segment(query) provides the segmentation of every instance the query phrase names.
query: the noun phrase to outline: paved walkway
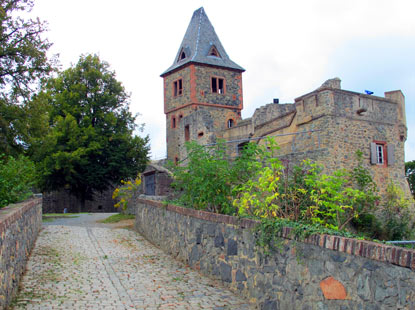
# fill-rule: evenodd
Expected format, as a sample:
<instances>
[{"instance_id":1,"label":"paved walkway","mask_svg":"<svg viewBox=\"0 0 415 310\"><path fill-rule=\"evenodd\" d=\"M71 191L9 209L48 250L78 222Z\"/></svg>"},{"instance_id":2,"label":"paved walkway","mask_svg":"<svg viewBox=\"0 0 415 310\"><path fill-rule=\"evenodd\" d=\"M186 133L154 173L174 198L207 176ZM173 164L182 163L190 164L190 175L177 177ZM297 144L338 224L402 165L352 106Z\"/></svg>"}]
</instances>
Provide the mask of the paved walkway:
<instances>
[{"instance_id":1,"label":"paved walkway","mask_svg":"<svg viewBox=\"0 0 415 310\"><path fill-rule=\"evenodd\" d=\"M46 224L40 234L27 266L27 271L22 280L22 285L15 303L14 309L163 309L252 309L250 305L224 288L219 283L205 277L179 263L148 242L136 232L96 223L97 217L105 217L109 215L85 215L78 218L59 220Z\"/></svg>"}]
</instances>

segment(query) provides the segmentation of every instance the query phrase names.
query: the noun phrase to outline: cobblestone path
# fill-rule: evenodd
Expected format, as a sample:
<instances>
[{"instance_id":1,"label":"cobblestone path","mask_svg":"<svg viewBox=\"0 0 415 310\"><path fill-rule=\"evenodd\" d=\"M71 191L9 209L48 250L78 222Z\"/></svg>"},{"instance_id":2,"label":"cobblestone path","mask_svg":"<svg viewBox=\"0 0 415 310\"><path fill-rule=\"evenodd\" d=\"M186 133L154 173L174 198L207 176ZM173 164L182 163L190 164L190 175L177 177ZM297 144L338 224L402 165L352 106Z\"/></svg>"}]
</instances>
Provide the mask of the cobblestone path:
<instances>
[{"instance_id":1,"label":"cobblestone path","mask_svg":"<svg viewBox=\"0 0 415 310\"><path fill-rule=\"evenodd\" d=\"M148 242L137 233L126 229L115 229L85 225L79 226L45 225L39 236L27 266L27 270L22 280L20 291L14 303L14 309L160 309L252 309L250 305L224 288L219 283L205 277L176 261Z\"/></svg>"}]
</instances>

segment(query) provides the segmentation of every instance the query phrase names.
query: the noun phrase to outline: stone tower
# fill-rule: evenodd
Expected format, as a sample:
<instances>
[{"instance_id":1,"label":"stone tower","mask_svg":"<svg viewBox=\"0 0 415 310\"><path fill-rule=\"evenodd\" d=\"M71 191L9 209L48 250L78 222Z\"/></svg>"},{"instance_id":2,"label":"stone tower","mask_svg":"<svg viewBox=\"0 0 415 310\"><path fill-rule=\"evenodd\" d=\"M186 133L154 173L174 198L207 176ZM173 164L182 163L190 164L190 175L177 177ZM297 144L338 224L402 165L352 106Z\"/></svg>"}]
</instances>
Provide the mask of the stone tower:
<instances>
[{"instance_id":1,"label":"stone tower","mask_svg":"<svg viewBox=\"0 0 415 310\"><path fill-rule=\"evenodd\" d=\"M244 69L230 60L205 12L203 7L194 12L173 64L162 74L164 86L164 109L166 116L167 144L167 159L177 162L185 159L186 155L184 145L186 141L195 140L202 144L211 143L215 141L218 133L237 124L241 119L241 111L243 107L242 82L242 73Z\"/></svg>"}]
</instances>

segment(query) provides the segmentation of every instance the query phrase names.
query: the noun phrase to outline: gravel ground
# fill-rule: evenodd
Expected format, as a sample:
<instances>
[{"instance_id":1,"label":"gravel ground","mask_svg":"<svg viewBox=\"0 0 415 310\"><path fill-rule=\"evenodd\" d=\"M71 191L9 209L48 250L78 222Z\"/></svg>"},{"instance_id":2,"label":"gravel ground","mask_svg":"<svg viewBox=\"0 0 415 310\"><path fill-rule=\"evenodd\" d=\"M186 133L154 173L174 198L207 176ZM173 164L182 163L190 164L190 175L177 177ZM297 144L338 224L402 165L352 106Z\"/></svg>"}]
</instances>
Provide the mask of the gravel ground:
<instances>
[{"instance_id":1,"label":"gravel ground","mask_svg":"<svg viewBox=\"0 0 415 310\"><path fill-rule=\"evenodd\" d=\"M207 278L176 261L148 242L136 232L113 225L96 223L97 220L105 218L112 214L82 214L79 218L58 219L52 222L44 223L44 227L39 236L27 266L27 270L22 280L20 291L11 309L165 309L253 309L253 306L223 287L220 283Z\"/></svg>"}]
</instances>

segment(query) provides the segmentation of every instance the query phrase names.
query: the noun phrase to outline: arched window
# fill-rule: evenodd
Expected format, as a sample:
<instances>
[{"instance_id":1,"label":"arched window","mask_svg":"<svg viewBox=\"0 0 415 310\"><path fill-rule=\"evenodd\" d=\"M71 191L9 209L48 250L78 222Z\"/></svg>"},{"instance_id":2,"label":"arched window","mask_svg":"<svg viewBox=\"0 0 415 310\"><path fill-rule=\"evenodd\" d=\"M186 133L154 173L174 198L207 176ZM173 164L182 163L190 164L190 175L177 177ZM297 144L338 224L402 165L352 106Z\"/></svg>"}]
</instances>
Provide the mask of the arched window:
<instances>
[{"instance_id":1,"label":"arched window","mask_svg":"<svg viewBox=\"0 0 415 310\"><path fill-rule=\"evenodd\" d=\"M187 58L188 55L187 54L184 48L182 48L179 54L179 56L177 60L177 62L178 62Z\"/></svg>"},{"instance_id":2,"label":"arched window","mask_svg":"<svg viewBox=\"0 0 415 310\"><path fill-rule=\"evenodd\" d=\"M227 127L230 128L232 128L234 125L234 120L232 119L228 119L227 123Z\"/></svg>"},{"instance_id":3,"label":"arched window","mask_svg":"<svg viewBox=\"0 0 415 310\"><path fill-rule=\"evenodd\" d=\"M208 56L211 56L220 58L220 55L215 46L212 46L209 51Z\"/></svg>"}]
</instances>

